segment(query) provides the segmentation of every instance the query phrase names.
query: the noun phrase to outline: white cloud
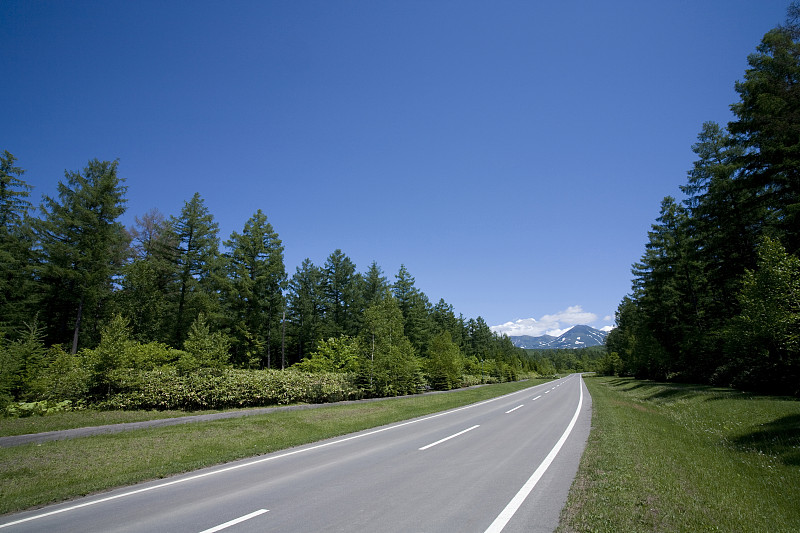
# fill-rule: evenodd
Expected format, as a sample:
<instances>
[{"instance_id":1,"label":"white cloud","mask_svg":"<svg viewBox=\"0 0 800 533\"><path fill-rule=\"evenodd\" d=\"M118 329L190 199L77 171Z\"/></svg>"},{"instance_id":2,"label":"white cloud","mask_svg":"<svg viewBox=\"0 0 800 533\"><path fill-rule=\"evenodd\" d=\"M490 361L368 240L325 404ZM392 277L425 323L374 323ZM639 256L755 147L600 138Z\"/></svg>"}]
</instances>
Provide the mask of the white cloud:
<instances>
[{"instance_id":1,"label":"white cloud","mask_svg":"<svg viewBox=\"0 0 800 533\"><path fill-rule=\"evenodd\" d=\"M601 328L600 329L600 330L605 332L609 332L614 329L615 329L615 326L611 325L608 325Z\"/></svg>"},{"instance_id":2,"label":"white cloud","mask_svg":"<svg viewBox=\"0 0 800 533\"><path fill-rule=\"evenodd\" d=\"M517 336L524 335L537 336L546 335L559 336L575 325L592 323L598 319L596 314L583 311L582 306L576 305L554 314L545 315L538 319L530 318L522 319L495 326L491 326L491 330L500 334L506 334L510 336Z\"/></svg>"}]
</instances>

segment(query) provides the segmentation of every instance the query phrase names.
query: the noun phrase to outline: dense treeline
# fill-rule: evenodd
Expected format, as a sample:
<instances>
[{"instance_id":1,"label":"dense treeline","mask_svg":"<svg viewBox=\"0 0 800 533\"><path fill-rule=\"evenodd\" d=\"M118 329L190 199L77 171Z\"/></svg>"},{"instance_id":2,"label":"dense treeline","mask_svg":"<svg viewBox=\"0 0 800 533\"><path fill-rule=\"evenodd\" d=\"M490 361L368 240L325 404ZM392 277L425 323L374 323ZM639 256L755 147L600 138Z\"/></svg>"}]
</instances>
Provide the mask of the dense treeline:
<instances>
[{"instance_id":1,"label":"dense treeline","mask_svg":"<svg viewBox=\"0 0 800 533\"><path fill-rule=\"evenodd\" d=\"M580 372L592 372L603 371L606 357L606 349L604 345L574 349L526 349L528 356L532 361L532 367L539 375L553 375Z\"/></svg>"},{"instance_id":2,"label":"dense treeline","mask_svg":"<svg viewBox=\"0 0 800 533\"><path fill-rule=\"evenodd\" d=\"M22 168L7 150L0 157L0 404L16 400L63 400L101 402L117 407L211 407L201 396L225 397L208 379L247 389L242 397L212 402L213 406L269 402L257 388L267 380L243 372L273 372L283 370L327 375L314 383L292 378L269 378L286 389L307 391L285 397L285 401L318 399L314 393L328 386L331 398L410 394L426 388L447 389L477 382L514 380L532 371L531 361L507 337L494 334L482 318L466 319L443 300L432 304L403 265L391 283L374 261L363 274L345 253L336 249L321 266L305 259L290 278L284 265L283 243L260 209L222 243L219 228L200 195L194 194L177 214L168 217L155 210L136 218L134 226L126 229L120 221L126 205L124 180L118 176L118 162L91 160L82 172L66 172L55 197L44 197L37 217ZM191 390L191 383L206 383L184 400L165 400L168 389Z\"/></svg>"},{"instance_id":3,"label":"dense treeline","mask_svg":"<svg viewBox=\"0 0 800 533\"><path fill-rule=\"evenodd\" d=\"M648 378L692 380L776 393L800 395L800 169L800 4L790 5L788 24L769 31L749 59L743 82L735 83L740 100L731 106L735 119L725 127L711 122L704 124L693 150L698 156L682 190L686 198L680 203L670 196L663 200L660 215L649 234L644 256L633 268L633 292L618 305L617 328L608 335L609 369Z\"/></svg>"}]
</instances>

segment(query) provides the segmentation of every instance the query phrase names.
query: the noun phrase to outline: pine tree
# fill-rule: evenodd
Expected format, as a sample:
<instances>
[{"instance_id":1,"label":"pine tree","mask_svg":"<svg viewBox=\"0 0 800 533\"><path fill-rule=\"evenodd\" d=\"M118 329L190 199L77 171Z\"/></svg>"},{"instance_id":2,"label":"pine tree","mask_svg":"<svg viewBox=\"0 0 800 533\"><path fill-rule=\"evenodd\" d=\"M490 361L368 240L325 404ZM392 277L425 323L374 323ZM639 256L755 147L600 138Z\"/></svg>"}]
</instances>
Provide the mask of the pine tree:
<instances>
[{"instance_id":1,"label":"pine tree","mask_svg":"<svg viewBox=\"0 0 800 533\"><path fill-rule=\"evenodd\" d=\"M259 210L246 222L241 234L234 232L225 244L230 250L227 264L228 280L225 293L225 305L232 328L237 363L271 368L273 354L278 352L280 345L280 328L284 307L283 291L286 287L287 277L284 265L282 243L263 211Z\"/></svg>"},{"instance_id":2,"label":"pine tree","mask_svg":"<svg viewBox=\"0 0 800 533\"><path fill-rule=\"evenodd\" d=\"M426 295L415 287L415 279L402 264L395 278L395 282L392 288L394 297L402 313L404 322L404 333L409 339L418 354L425 354L431 337L432 324L430 320L430 302Z\"/></svg>"},{"instance_id":3,"label":"pine tree","mask_svg":"<svg viewBox=\"0 0 800 533\"><path fill-rule=\"evenodd\" d=\"M382 269L378 266L377 262L373 261L366 273L363 274L363 290L364 308L368 307L377 301L382 299L388 295L390 290L390 286L387 279L384 275Z\"/></svg>"},{"instance_id":4,"label":"pine tree","mask_svg":"<svg viewBox=\"0 0 800 533\"><path fill-rule=\"evenodd\" d=\"M737 143L744 148L741 158L742 167L746 170L745 178L747 186L758 193L757 199L767 211L767 223L775 228L775 234L786 246L790 254L800 250L800 43L791 25L787 28L776 28L765 35L755 53L748 57L749 68L745 73L745 80L735 84L741 100L730 107L738 119L728 125ZM794 3L788 12L791 18L793 9L798 10Z\"/></svg>"},{"instance_id":5,"label":"pine tree","mask_svg":"<svg viewBox=\"0 0 800 533\"><path fill-rule=\"evenodd\" d=\"M65 172L65 180L58 184L58 198L44 197L43 209L44 218L36 225L43 258L38 271L44 291L44 320L48 327L48 343L62 343L71 340L72 354L77 351L79 344L92 345L99 341L99 331L103 321L110 313L108 302L111 296L113 279L121 267L127 244L127 234L118 219L125 209L123 180L117 176L118 162L100 161L94 158L82 172ZM88 339L81 341L83 332L88 333Z\"/></svg>"},{"instance_id":6,"label":"pine tree","mask_svg":"<svg viewBox=\"0 0 800 533\"><path fill-rule=\"evenodd\" d=\"M356 265L338 248L328 258L322 270L323 278L322 288L324 297L324 320L323 324L325 337L335 337L340 335L355 336L359 330L362 310L361 277L356 271Z\"/></svg>"},{"instance_id":7,"label":"pine tree","mask_svg":"<svg viewBox=\"0 0 800 533\"><path fill-rule=\"evenodd\" d=\"M24 322L31 319L27 314L35 312L35 291L33 285L32 270L34 238L28 213L33 208L28 199L32 187L20 178L24 173L23 169L14 165L16 158L6 150L0 157L0 336L4 332L9 335Z\"/></svg>"},{"instance_id":8,"label":"pine tree","mask_svg":"<svg viewBox=\"0 0 800 533\"><path fill-rule=\"evenodd\" d=\"M174 313L174 346L182 346L190 326L200 313L204 313L207 320L213 322L218 308L218 300L217 293L221 264L219 251L218 226L199 194L195 193L190 201L186 201L179 217L171 217L169 225L176 247L174 252L177 281L177 302Z\"/></svg>"},{"instance_id":9,"label":"pine tree","mask_svg":"<svg viewBox=\"0 0 800 533\"><path fill-rule=\"evenodd\" d=\"M313 264L310 259L306 258L289 281L288 292L288 319L289 323L288 334L291 340L291 353L294 361L300 361L314 350L321 337L323 306L323 278L320 269Z\"/></svg>"}]
</instances>

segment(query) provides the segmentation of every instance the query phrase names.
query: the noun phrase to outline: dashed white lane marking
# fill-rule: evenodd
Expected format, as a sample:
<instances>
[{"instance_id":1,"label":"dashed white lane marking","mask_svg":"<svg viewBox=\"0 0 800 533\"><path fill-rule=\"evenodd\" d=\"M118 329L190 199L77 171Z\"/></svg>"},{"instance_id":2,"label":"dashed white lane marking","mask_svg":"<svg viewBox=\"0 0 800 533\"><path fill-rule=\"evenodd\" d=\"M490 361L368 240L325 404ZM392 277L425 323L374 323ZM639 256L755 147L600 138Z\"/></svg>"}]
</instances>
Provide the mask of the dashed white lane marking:
<instances>
[{"instance_id":1,"label":"dashed white lane marking","mask_svg":"<svg viewBox=\"0 0 800 533\"><path fill-rule=\"evenodd\" d=\"M421 451L428 449L439 444L468 432L479 427L479 425L475 425L471 427L449 436L427 445L418 449Z\"/></svg>"},{"instance_id":2,"label":"dashed white lane marking","mask_svg":"<svg viewBox=\"0 0 800 533\"><path fill-rule=\"evenodd\" d=\"M203 531L199 533L215 533L222 530L240 523L253 518L260 515L269 512L265 509L261 509L256 511L235 519Z\"/></svg>"},{"instance_id":3,"label":"dashed white lane marking","mask_svg":"<svg viewBox=\"0 0 800 533\"><path fill-rule=\"evenodd\" d=\"M511 413L512 412L518 409L519 409L524 406L524 404L513 408L508 411L505 412L505 414Z\"/></svg>"},{"instance_id":4,"label":"dashed white lane marking","mask_svg":"<svg viewBox=\"0 0 800 533\"><path fill-rule=\"evenodd\" d=\"M577 408L569 424L563 434L544 460L509 503L484 533L500 533L511 519L538 482L553 461L570 434L575 425L581 410L583 396L582 385L579 381L579 386L580 394Z\"/></svg>"}]
</instances>

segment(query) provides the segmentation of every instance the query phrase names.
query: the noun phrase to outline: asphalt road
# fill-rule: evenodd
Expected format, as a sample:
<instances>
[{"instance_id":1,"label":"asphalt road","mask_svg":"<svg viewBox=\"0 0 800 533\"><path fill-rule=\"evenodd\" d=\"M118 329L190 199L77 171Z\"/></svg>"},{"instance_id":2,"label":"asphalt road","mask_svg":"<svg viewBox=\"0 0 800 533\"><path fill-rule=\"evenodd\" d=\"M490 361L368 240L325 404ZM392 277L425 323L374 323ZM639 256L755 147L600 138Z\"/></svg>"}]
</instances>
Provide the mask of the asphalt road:
<instances>
[{"instance_id":1,"label":"asphalt road","mask_svg":"<svg viewBox=\"0 0 800 533\"><path fill-rule=\"evenodd\" d=\"M163 480L146 483L0 519L0 531L117 532L314 532L323 531L372 532L524 532L551 531L555 528L590 430L591 400L579 375L575 375L477 404Z\"/></svg>"}]
</instances>

